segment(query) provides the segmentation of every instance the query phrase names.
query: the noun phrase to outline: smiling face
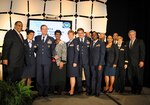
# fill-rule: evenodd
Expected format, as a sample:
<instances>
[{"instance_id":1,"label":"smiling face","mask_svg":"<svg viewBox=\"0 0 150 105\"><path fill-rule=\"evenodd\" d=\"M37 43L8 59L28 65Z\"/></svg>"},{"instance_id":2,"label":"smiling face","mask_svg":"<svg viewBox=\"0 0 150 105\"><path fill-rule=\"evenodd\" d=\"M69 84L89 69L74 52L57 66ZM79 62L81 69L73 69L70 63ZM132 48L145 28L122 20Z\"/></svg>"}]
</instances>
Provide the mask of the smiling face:
<instances>
[{"instance_id":1,"label":"smiling face","mask_svg":"<svg viewBox=\"0 0 150 105\"><path fill-rule=\"evenodd\" d=\"M118 40L118 33L114 33L113 35L113 39L116 40Z\"/></svg>"},{"instance_id":2,"label":"smiling face","mask_svg":"<svg viewBox=\"0 0 150 105\"><path fill-rule=\"evenodd\" d=\"M107 38L107 42L110 43L114 42L113 41L113 38L110 34Z\"/></svg>"},{"instance_id":3,"label":"smiling face","mask_svg":"<svg viewBox=\"0 0 150 105\"><path fill-rule=\"evenodd\" d=\"M97 40L98 38L98 36L96 32L93 32L92 34L92 38L93 40Z\"/></svg>"},{"instance_id":4,"label":"smiling face","mask_svg":"<svg viewBox=\"0 0 150 105\"><path fill-rule=\"evenodd\" d=\"M56 32L55 36L56 40L60 40L61 36L62 35L58 32Z\"/></svg>"},{"instance_id":5,"label":"smiling face","mask_svg":"<svg viewBox=\"0 0 150 105\"><path fill-rule=\"evenodd\" d=\"M79 38L83 38L84 36L84 32L81 30L79 30L78 33Z\"/></svg>"},{"instance_id":6,"label":"smiling face","mask_svg":"<svg viewBox=\"0 0 150 105\"><path fill-rule=\"evenodd\" d=\"M134 30L130 30L132 31L129 31L128 35L130 39L131 40L135 40L136 38L136 32Z\"/></svg>"},{"instance_id":7,"label":"smiling face","mask_svg":"<svg viewBox=\"0 0 150 105\"><path fill-rule=\"evenodd\" d=\"M44 26L41 27L41 31L42 35L47 35L48 31L48 27L44 25Z\"/></svg>"},{"instance_id":8,"label":"smiling face","mask_svg":"<svg viewBox=\"0 0 150 105\"><path fill-rule=\"evenodd\" d=\"M119 36L118 37L118 45L121 45L123 41L123 37Z\"/></svg>"},{"instance_id":9,"label":"smiling face","mask_svg":"<svg viewBox=\"0 0 150 105\"><path fill-rule=\"evenodd\" d=\"M22 22L17 22L14 27L14 29L15 29L19 32L21 32L23 28L23 26Z\"/></svg>"},{"instance_id":10,"label":"smiling face","mask_svg":"<svg viewBox=\"0 0 150 105\"><path fill-rule=\"evenodd\" d=\"M33 40L34 36L34 33L32 32L28 34L27 37L29 40Z\"/></svg>"},{"instance_id":11,"label":"smiling face","mask_svg":"<svg viewBox=\"0 0 150 105\"><path fill-rule=\"evenodd\" d=\"M100 39L104 40L105 38L105 34L104 33L100 33L99 36Z\"/></svg>"},{"instance_id":12,"label":"smiling face","mask_svg":"<svg viewBox=\"0 0 150 105\"><path fill-rule=\"evenodd\" d=\"M74 33L73 32L69 32L68 34L68 38L71 40L74 39Z\"/></svg>"}]
</instances>

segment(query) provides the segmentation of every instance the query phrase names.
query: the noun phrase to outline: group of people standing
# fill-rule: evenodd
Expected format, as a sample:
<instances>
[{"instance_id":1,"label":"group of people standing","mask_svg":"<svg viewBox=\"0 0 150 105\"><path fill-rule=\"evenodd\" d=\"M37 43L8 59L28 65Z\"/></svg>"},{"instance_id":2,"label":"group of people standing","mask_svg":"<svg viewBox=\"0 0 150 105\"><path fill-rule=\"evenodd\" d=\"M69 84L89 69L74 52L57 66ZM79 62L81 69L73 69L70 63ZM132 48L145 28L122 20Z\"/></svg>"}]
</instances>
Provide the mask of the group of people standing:
<instances>
[{"instance_id":1,"label":"group of people standing","mask_svg":"<svg viewBox=\"0 0 150 105\"><path fill-rule=\"evenodd\" d=\"M110 94L114 90L117 92L124 92L125 82L125 76L127 72L131 87L131 92L134 94L140 94L142 90L143 80L143 73L145 54L145 46L143 41L139 39L136 39L136 30L130 30L128 34L130 39L127 43L123 42L123 38L116 33L112 36L108 34L106 43L104 40L105 35L101 32L100 36L97 32L93 31L91 35L90 34L86 36L83 28L78 28L77 33L78 37L76 38L73 30L68 31L68 35L69 41L66 43L60 39L62 34L60 30L55 30L55 39L47 34L48 28L45 24L40 27L41 31L41 35L34 37L34 30L27 30L27 38L25 41L20 32L21 32L23 25L21 21L17 21L13 30L9 30L6 34L4 40L2 55L3 65L7 66L8 74L8 81L13 82L21 80L23 84L27 85L31 85L32 81L32 78L36 78L36 82L39 96L47 97L50 89L50 92L60 94L66 89L66 86L69 86L69 92L66 93L71 96L75 94L75 90L79 94L83 93L83 89L82 72L85 76L86 88L86 95L90 95L99 96L102 90L106 93L109 92ZM66 85L67 78L69 78L69 85ZM105 81L104 83L101 81Z\"/></svg>"}]
</instances>

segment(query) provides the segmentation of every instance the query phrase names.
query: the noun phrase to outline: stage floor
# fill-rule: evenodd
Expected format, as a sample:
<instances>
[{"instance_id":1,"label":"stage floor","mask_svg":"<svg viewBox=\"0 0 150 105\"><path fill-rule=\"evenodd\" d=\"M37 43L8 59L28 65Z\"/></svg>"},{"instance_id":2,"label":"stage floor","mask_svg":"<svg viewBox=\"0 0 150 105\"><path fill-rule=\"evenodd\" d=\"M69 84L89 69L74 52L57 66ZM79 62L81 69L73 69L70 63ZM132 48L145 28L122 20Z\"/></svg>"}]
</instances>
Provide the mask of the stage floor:
<instances>
[{"instance_id":1,"label":"stage floor","mask_svg":"<svg viewBox=\"0 0 150 105\"><path fill-rule=\"evenodd\" d=\"M50 93L49 97L45 98L36 98L33 103L33 105L150 105L150 88L148 88L144 87L141 95L134 95L130 94L129 88L127 86L126 88L126 92L123 94L116 93L116 92L105 94L102 93L99 97L91 96L87 96L83 93L82 95L76 95L72 96L62 95L61 96L57 95L51 95Z\"/></svg>"}]
</instances>

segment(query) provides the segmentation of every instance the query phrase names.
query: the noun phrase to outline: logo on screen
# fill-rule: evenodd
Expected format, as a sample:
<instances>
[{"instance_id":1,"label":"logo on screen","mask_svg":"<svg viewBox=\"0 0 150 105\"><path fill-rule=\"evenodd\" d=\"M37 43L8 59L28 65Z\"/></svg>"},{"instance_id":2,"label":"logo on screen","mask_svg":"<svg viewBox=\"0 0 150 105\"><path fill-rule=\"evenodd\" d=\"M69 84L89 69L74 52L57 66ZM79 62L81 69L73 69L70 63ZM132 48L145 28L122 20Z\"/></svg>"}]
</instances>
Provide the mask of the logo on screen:
<instances>
[{"instance_id":1,"label":"logo on screen","mask_svg":"<svg viewBox=\"0 0 150 105\"><path fill-rule=\"evenodd\" d=\"M71 26L70 22L64 22L63 24L63 28L70 28Z\"/></svg>"}]
</instances>

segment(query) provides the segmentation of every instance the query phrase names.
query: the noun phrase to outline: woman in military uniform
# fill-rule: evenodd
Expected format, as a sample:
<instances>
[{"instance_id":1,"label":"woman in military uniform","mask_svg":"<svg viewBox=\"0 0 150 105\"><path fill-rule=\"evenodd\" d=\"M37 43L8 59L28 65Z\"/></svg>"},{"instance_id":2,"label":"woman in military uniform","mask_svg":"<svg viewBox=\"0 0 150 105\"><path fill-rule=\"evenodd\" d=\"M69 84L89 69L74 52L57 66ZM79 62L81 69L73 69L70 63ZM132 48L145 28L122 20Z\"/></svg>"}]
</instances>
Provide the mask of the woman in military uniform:
<instances>
[{"instance_id":1,"label":"woman in military uniform","mask_svg":"<svg viewBox=\"0 0 150 105\"><path fill-rule=\"evenodd\" d=\"M28 85L30 86L32 82L32 81L31 79L35 77L35 63L36 65L35 60L36 60L35 55L35 51L37 46L36 45L34 40L33 42L34 32L33 30L29 30L27 33L27 38L28 39L24 40L25 54L25 64L24 71L22 77L23 79L22 80L23 84L26 84L27 81L27 85Z\"/></svg>"}]
</instances>

